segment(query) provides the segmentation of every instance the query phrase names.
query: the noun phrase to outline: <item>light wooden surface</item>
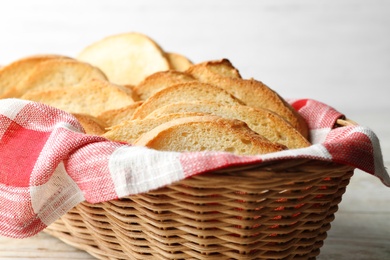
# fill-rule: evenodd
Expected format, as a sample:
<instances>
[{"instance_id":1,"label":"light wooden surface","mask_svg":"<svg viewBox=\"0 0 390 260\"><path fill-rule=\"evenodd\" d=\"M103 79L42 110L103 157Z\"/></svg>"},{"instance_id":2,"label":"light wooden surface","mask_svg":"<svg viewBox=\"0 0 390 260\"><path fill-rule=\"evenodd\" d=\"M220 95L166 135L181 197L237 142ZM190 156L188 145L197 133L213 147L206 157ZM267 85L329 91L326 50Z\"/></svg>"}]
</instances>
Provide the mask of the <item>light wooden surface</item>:
<instances>
[{"instance_id":1,"label":"light wooden surface","mask_svg":"<svg viewBox=\"0 0 390 260\"><path fill-rule=\"evenodd\" d=\"M369 126L378 136L381 142L385 165L390 169L390 105L389 101L390 63L390 1L361 1L357 0L323 1L284 0L278 1L181 1L177 0L163 1L152 0L140 1L102 1L98 0L72 1L50 1L46 0L30 1L15 0L0 4L0 64L5 64L23 56L39 53L53 53L74 56L85 46L105 36L128 31L138 31L151 36L166 50L184 54L195 62L212 59L229 58L245 77L253 77L262 81L287 98L314 98L334 107L362 125ZM390 259L390 189L381 184L379 180L363 172L357 170L351 181L318 259L369 259L375 260ZM34 237L22 240L0 237L0 259L94 259L86 253L75 249L48 235L41 233Z\"/></svg>"}]
</instances>

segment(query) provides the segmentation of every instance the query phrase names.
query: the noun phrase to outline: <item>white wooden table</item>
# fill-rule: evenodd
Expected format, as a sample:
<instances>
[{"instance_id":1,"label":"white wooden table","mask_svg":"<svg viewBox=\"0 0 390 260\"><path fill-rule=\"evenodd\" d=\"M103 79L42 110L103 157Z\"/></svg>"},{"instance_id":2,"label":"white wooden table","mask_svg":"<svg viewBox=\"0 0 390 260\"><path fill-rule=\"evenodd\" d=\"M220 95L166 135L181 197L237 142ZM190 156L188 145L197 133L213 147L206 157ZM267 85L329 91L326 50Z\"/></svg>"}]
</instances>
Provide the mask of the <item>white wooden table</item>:
<instances>
[{"instance_id":1,"label":"white wooden table","mask_svg":"<svg viewBox=\"0 0 390 260\"><path fill-rule=\"evenodd\" d=\"M205 0L189 2L176 0L162 1L155 0L137 1L115 0L56 1L42 0L32 1L15 0L0 4L0 64L5 64L24 56L39 53L53 53L74 56L87 45L101 38L112 34L130 31L142 32L152 37L166 50L184 54L195 62L213 59L229 58L245 77L253 77L266 83L284 97L293 98L310 97L331 105L362 125L371 127L380 139L386 166L390 169L390 94L388 85L390 81L390 2L383 0L365 1L361 0L317 1L291 0L240 1L231 0L209 1ZM390 259L390 189L381 184L376 178L357 170L351 181L318 259L366 259L375 260ZM0 237L0 259L93 259L89 254L75 249L48 235L41 233L34 237L22 240Z\"/></svg>"}]
</instances>

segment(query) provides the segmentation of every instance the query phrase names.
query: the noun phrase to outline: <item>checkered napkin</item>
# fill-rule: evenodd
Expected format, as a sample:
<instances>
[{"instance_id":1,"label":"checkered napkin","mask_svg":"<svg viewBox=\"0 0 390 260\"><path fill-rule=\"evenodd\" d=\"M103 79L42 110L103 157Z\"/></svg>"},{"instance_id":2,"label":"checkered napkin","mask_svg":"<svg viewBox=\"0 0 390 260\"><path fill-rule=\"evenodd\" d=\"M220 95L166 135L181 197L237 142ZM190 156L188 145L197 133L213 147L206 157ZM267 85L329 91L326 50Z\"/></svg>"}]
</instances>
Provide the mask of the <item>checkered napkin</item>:
<instances>
[{"instance_id":1,"label":"checkered napkin","mask_svg":"<svg viewBox=\"0 0 390 260\"><path fill-rule=\"evenodd\" d=\"M379 141L376 136L370 129L360 126L350 126L332 129L336 120L344 116L331 107L313 100L291 100L290 102L308 122L313 145L307 148L289 150L258 156L237 156L229 153L217 152L191 152L186 153L157 151L141 147L110 141L98 136L86 135L82 127L73 116L63 111L42 104L16 99L2 99L0 103L0 235L18 238L28 237L38 233L83 200L94 203L120 198L128 195L146 192L197 174L226 167L248 164L260 164L266 161L272 161L289 158L306 158L337 162L350 165L380 178L385 185L390 186L390 178L384 167Z\"/></svg>"}]
</instances>

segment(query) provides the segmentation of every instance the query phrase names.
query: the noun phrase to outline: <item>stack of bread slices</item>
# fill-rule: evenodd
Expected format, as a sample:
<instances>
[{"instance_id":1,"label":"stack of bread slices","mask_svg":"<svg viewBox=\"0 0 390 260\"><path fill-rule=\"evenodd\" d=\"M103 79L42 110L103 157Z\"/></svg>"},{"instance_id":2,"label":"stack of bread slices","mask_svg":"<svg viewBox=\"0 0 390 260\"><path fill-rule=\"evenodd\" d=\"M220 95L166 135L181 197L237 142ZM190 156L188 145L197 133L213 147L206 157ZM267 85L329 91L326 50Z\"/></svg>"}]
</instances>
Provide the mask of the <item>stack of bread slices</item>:
<instances>
[{"instance_id":1,"label":"stack of bread slices","mask_svg":"<svg viewBox=\"0 0 390 260\"><path fill-rule=\"evenodd\" d=\"M107 37L86 47L76 58L59 55L40 55L23 58L0 68L0 98L15 97L44 103L71 113L77 118L88 134L100 135L110 140L148 147L159 150L180 151L223 151L243 155L263 154L285 150L302 148L310 145L307 124L299 114L278 94L260 81L253 79L244 79L228 59L214 60L194 64L183 55L165 51L155 42L147 36L137 33L127 33Z\"/></svg>"}]
</instances>

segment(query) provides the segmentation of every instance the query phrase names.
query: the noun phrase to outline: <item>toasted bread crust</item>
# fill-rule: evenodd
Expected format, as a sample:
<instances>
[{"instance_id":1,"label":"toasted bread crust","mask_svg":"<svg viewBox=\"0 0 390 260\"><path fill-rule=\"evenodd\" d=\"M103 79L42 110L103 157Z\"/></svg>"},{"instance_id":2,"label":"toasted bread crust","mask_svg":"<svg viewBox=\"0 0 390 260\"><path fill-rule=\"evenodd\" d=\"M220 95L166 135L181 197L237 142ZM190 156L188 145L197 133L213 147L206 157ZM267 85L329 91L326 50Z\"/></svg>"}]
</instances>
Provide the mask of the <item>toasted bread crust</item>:
<instances>
[{"instance_id":1,"label":"toasted bread crust","mask_svg":"<svg viewBox=\"0 0 390 260\"><path fill-rule=\"evenodd\" d=\"M178 84L188 82L192 82L197 80L193 76L187 73L171 70L167 70L169 71L164 71L155 73L147 77L141 82L133 88L133 90L139 98L141 100L145 100L157 92L168 87Z\"/></svg>"},{"instance_id":2,"label":"toasted bread crust","mask_svg":"<svg viewBox=\"0 0 390 260\"><path fill-rule=\"evenodd\" d=\"M188 69L193 63L186 57L178 53L166 52L166 56L170 65L170 69L178 71L184 71Z\"/></svg>"},{"instance_id":3,"label":"toasted bread crust","mask_svg":"<svg viewBox=\"0 0 390 260\"><path fill-rule=\"evenodd\" d=\"M87 134L94 135L98 135L100 136L104 134L105 132L105 124L95 117L85 114L73 114L73 115L79 122L83 127L86 133Z\"/></svg>"},{"instance_id":4,"label":"toasted bread crust","mask_svg":"<svg viewBox=\"0 0 390 260\"><path fill-rule=\"evenodd\" d=\"M193 75L202 82L207 82L208 78L220 77L242 78L239 72L228 59L223 59L219 60L215 60L203 62L191 65L186 71L188 73Z\"/></svg>"}]
</instances>

